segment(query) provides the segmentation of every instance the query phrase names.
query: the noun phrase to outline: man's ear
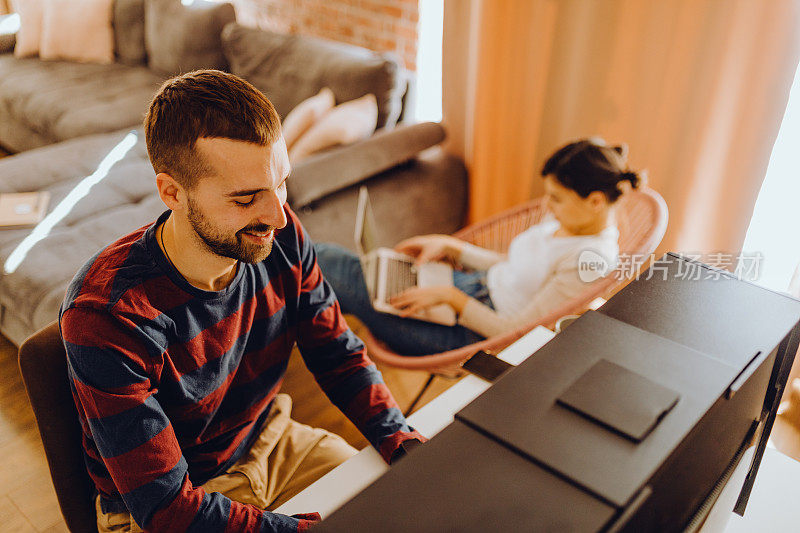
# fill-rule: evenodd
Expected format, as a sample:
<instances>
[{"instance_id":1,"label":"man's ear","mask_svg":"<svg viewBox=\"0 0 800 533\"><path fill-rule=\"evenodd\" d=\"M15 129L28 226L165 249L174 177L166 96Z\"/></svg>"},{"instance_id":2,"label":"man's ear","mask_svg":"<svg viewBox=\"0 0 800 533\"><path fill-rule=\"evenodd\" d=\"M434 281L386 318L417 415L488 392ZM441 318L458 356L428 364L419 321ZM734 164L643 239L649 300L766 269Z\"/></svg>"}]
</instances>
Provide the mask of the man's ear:
<instances>
[{"instance_id":1,"label":"man's ear","mask_svg":"<svg viewBox=\"0 0 800 533\"><path fill-rule=\"evenodd\" d=\"M178 211L182 209L186 201L186 196L185 191L178 181L168 173L161 173L156 174L156 182L159 195L166 206L173 211Z\"/></svg>"}]
</instances>

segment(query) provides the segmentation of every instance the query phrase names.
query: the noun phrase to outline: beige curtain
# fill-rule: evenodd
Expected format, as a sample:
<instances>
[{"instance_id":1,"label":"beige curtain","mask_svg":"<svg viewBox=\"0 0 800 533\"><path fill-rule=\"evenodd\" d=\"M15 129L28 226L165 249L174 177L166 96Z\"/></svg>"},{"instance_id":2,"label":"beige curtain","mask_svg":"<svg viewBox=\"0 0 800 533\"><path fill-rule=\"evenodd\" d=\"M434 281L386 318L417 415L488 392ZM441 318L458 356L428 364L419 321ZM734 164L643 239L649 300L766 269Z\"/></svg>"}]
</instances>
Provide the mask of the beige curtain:
<instances>
[{"instance_id":1,"label":"beige curtain","mask_svg":"<svg viewBox=\"0 0 800 533\"><path fill-rule=\"evenodd\" d=\"M0 15L2 15L10 13L10 8L8 0L0 0Z\"/></svg>"},{"instance_id":2,"label":"beige curtain","mask_svg":"<svg viewBox=\"0 0 800 533\"><path fill-rule=\"evenodd\" d=\"M449 149L465 158L471 175L471 220L479 220L543 192L538 172L546 156L568 140L595 134L629 144L631 167L649 170L650 184L664 196L670 209L670 225L660 250L737 253L740 249L784 111L800 50L797 0L505 0L445 0L443 81L444 121L450 133Z\"/></svg>"}]
</instances>

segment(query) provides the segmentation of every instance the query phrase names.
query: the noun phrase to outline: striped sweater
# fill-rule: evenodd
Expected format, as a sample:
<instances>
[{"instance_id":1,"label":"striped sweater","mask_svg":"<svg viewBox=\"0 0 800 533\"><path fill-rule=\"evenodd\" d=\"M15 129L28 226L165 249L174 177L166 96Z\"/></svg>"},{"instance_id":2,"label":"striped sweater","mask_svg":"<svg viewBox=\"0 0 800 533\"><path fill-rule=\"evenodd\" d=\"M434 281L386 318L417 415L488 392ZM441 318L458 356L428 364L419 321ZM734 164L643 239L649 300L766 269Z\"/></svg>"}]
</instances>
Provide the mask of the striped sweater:
<instances>
[{"instance_id":1,"label":"striped sweater","mask_svg":"<svg viewBox=\"0 0 800 533\"><path fill-rule=\"evenodd\" d=\"M102 499L104 512L129 510L137 524L149 531L299 531L309 526L309 520L264 511L203 490L200 485L231 467L253 443L282 383L292 347L297 344L308 368L331 401L348 416L387 461L402 441L422 437L408 425L374 365L366 355L363 343L347 328L334 295L317 266L312 244L292 211L287 207L288 226L276 232L271 254L259 264L240 263L233 281L223 290L211 292L192 287L168 262L155 239L155 229L171 214L168 210L154 223L125 236L96 254L77 274L69 286L60 314L60 327L67 353L70 382L82 427L85 463Z\"/></svg>"}]
</instances>

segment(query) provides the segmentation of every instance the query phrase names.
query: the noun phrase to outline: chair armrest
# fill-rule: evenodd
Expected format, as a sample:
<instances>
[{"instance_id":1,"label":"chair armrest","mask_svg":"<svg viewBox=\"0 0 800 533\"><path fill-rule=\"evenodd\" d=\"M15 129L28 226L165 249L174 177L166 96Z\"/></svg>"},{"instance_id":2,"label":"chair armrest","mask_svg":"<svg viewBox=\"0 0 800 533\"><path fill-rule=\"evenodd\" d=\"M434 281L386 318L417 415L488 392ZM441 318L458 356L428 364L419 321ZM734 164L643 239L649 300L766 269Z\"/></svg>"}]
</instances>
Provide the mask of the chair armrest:
<instances>
[{"instance_id":1,"label":"chair armrest","mask_svg":"<svg viewBox=\"0 0 800 533\"><path fill-rule=\"evenodd\" d=\"M409 125L401 125L393 129L384 129L377 132L369 138L359 142L329 150L304 160L293 170L291 179L287 182L289 201L294 208L299 208L307 205L330 194L359 183L375 175L412 159L421 151L440 143L445 137L445 132L441 124L428 122Z\"/></svg>"}]
</instances>

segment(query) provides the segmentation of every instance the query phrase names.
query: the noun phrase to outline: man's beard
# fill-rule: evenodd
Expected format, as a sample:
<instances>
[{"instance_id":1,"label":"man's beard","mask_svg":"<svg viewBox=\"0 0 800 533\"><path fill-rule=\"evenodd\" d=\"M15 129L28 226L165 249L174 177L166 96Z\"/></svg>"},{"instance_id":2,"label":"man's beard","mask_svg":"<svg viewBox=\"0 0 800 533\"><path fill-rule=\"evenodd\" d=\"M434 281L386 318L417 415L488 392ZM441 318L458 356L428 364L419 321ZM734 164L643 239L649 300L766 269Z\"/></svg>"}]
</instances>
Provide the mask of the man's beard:
<instances>
[{"instance_id":1,"label":"man's beard","mask_svg":"<svg viewBox=\"0 0 800 533\"><path fill-rule=\"evenodd\" d=\"M275 230L273 226L259 224L243 228L235 233L233 237L229 237L219 232L194 204L189 198L187 215L190 224L197 235L203 241L210 251L218 255L248 263L257 263L263 261L270 254L272 247L272 239L266 245L244 242L242 233L246 232L267 233Z\"/></svg>"}]
</instances>

